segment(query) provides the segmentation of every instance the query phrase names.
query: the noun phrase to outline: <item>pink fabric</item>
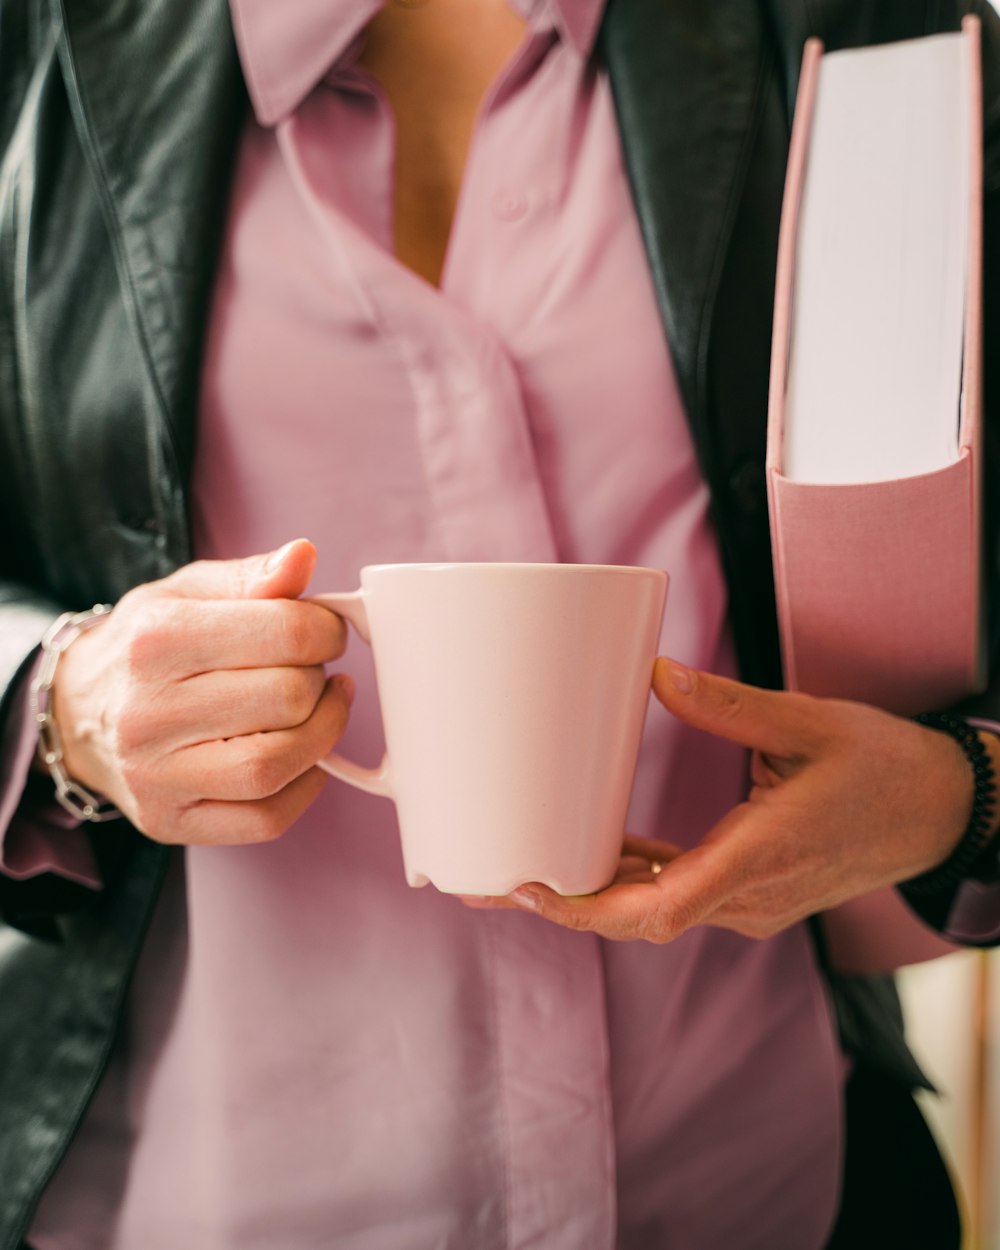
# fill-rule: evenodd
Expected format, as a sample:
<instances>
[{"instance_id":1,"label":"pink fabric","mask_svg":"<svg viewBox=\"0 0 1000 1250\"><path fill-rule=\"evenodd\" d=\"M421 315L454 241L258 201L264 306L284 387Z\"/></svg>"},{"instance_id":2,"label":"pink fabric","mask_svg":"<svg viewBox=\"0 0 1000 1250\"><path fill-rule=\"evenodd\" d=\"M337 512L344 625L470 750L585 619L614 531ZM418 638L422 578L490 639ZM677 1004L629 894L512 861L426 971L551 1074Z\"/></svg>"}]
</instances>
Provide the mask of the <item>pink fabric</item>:
<instances>
[{"instance_id":1,"label":"pink fabric","mask_svg":"<svg viewBox=\"0 0 1000 1250\"><path fill-rule=\"evenodd\" d=\"M177 859L155 919L111 1069L29 1232L37 1250L331 1246L386 1250L443 1246L648 1249L661 1245L806 1249L822 1244L836 1193L840 1060L804 927L759 944L706 928L666 948L607 945L521 915L471 913L454 899L404 886L391 806L334 784L281 843L239 850L193 849ZM346 58L319 84L377 5L303 0L293 9L244 0L234 11L259 119L246 127L206 361L195 499L199 554L215 558L265 549L305 532L321 546L316 588L352 587L363 562L438 558L587 560L662 565L674 575L663 647L690 664L732 672L723 589L706 506L662 336L622 171L607 84L586 55L600 3L533 6L534 34L482 111L439 293L391 259L391 122L381 94ZM744 792L744 760L731 747L690 734L652 707L629 827L691 843ZM367 654L355 645L346 661L360 687L346 749L373 760L381 747ZM5 795L27 768L23 731Z\"/></svg>"},{"instance_id":2,"label":"pink fabric","mask_svg":"<svg viewBox=\"0 0 1000 1250\"><path fill-rule=\"evenodd\" d=\"M404 885L392 805L331 782L309 813L277 844L179 854L151 930L111 1068L28 1234L36 1250L228 1250L511 1248L651 1250L663 1246L806 1250L823 1244L837 1198L841 1062L805 926L759 944L707 927L667 947L611 944L551 927L530 914L472 912L455 899ZM391 257L393 125L382 93L344 54L373 5L312 0L281 8L289 38L274 39L274 5L233 0L254 102L268 125L249 120L243 138L206 356L193 502L199 555L216 558L269 549L300 533L313 537L321 553L314 589L352 589L365 562L438 559L607 561L667 567L673 576L663 647L687 663L732 673L723 584L707 509L627 192L607 80L562 19L593 31L600 0L531 5L532 34L480 112L439 292ZM691 844L745 792L745 759L731 746L686 731L652 706L629 821L631 829ZM344 663L359 685L345 751L372 761L382 748L369 654L355 642Z\"/></svg>"},{"instance_id":3,"label":"pink fabric","mask_svg":"<svg viewBox=\"0 0 1000 1250\"><path fill-rule=\"evenodd\" d=\"M958 894L949 919L949 933L956 941L980 944L993 942L1000 938L1000 882L981 883L977 882L967 882Z\"/></svg>"},{"instance_id":4,"label":"pink fabric","mask_svg":"<svg viewBox=\"0 0 1000 1250\"><path fill-rule=\"evenodd\" d=\"M831 964L840 971L850 973L877 973L891 971L910 964L922 962L965 948L963 944L983 944L1000 938L1000 882L984 883L968 881L955 894L945 933L941 935L930 929L906 904L897 890L888 888L854 899L823 915L823 922ZM1000 723L982 718L970 718L970 723L981 730L1000 736Z\"/></svg>"},{"instance_id":5,"label":"pink fabric","mask_svg":"<svg viewBox=\"0 0 1000 1250\"><path fill-rule=\"evenodd\" d=\"M978 575L975 569L974 469L971 454L964 450L958 461L934 473L885 482L850 485L814 485L788 480L774 467L769 470L776 576L787 686L814 694L856 699L905 715L954 703L976 689L978 674L977 646L971 630L961 628L978 617ZM881 536L876 550L870 541L873 532Z\"/></svg>"},{"instance_id":6,"label":"pink fabric","mask_svg":"<svg viewBox=\"0 0 1000 1250\"><path fill-rule=\"evenodd\" d=\"M840 972L850 974L875 974L891 972L908 965L928 961L964 948L923 923L908 906L899 892L893 887L886 888L852 899L822 914L822 921L830 964Z\"/></svg>"},{"instance_id":7,"label":"pink fabric","mask_svg":"<svg viewBox=\"0 0 1000 1250\"><path fill-rule=\"evenodd\" d=\"M100 878L89 841L88 832L54 800L33 802L26 796L25 790L36 748L37 734L30 686L41 662L36 659L25 674L3 726L0 736L0 871L15 879L24 879L50 871L95 889L100 887Z\"/></svg>"},{"instance_id":8,"label":"pink fabric","mask_svg":"<svg viewBox=\"0 0 1000 1250\"><path fill-rule=\"evenodd\" d=\"M959 459L936 472L887 481L832 485L797 482L784 476L784 432L792 338L797 237L822 47L815 38L806 44L788 163L778 251L766 466L777 601L786 686L813 694L856 699L906 715L956 702L977 689L980 648L977 643L980 592L979 553L980 504L977 469L981 436L982 142L971 141L968 289ZM969 95L979 101L978 54ZM969 115L981 118L981 108L974 102ZM978 47L978 21L969 21Z\"/></svg>"}]
</instances>

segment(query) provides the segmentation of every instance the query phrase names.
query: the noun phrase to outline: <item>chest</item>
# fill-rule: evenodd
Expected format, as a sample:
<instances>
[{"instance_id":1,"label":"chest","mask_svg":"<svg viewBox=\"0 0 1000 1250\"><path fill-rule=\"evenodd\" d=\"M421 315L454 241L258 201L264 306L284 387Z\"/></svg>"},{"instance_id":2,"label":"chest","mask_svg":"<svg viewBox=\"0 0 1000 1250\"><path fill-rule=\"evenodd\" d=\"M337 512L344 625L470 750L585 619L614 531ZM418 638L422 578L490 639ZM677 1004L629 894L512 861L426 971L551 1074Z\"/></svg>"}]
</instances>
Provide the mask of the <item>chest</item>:
<instances>
[{"instance_id":1,"label":"chest","mask_svg":"<svg viewBox=\"0 0 1000 1250\"><path fill-rule=\"evenodd\" d=\"M403 263L435 285L439 283L473 130L483 101L522 41L526 24L505 0L479 0L471 7L459 0L433 0L409 5L396 0L385 6L370 24L360 64L378 81L390 104L395 122L394 230L396 254Z\"/></svg>"}]
</instances>

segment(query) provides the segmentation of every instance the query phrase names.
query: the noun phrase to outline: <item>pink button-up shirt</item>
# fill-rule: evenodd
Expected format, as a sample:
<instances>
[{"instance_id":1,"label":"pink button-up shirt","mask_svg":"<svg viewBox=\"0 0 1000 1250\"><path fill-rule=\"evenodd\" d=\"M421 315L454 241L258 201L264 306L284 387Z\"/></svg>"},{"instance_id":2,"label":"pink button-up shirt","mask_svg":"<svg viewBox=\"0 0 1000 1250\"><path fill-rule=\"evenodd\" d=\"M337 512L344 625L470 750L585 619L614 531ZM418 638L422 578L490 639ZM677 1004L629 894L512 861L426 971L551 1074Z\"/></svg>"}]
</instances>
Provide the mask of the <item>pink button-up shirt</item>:
<instances>
[{"instance_id":1,"label":"pink button-up shirt","mask_svg":"<svg viewBox=\"0 0 1000 1250\"><path fill-rule=\"evenodd\" d=\"M705 927L666 947L606 944L520 913L470 911L454 898L404 884L393 805L331 781L312 809L278 843L234 848L191 847L177 859L152 924L110 1069L28 1235L36 1250L439 1250L656 1250L810 1250L823 1244L837 1200L841 1066L823 986L804 925L761 943ZM663 647L697 667L732 672L724 590L708 509L660 324L622 165L608 83L592 50L601 0L523 1L530 34L479 112L439 290L409 272L392 255L393 123L385 96L351 56L378 0L231 0L254 111L243 134L205 359L193 501L198 555L220 558L270 549L301 533L320 548L315 589L353 589L363 563L441 559L615 562L665 567L673 575ZM652 707L630 812L630 829L690 845L745 793L745 760L737 749L688 730ZM359 684L345 752L374 761L382 744L368 652L353 643L344 662Z\"/></svg>"}]
</instances>

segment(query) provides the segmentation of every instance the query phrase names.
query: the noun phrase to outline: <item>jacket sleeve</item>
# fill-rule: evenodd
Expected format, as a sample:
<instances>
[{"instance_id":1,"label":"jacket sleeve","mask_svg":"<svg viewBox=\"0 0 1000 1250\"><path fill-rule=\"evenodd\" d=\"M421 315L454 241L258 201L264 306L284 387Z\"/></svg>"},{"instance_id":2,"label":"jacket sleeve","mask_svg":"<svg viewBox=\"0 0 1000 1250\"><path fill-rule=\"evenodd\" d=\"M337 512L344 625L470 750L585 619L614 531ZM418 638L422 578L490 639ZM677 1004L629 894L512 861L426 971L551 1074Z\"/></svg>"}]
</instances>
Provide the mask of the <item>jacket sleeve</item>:
<instances>
[{"instance_id":1,"label":"jacket sleeve","mask_svg":"<svg viewBox=\"0 0 1000 1250\"><path fill-rule=\"evenodd\" d=\"M31 494L18 451L15 416L31 405L19 360L17 333L18 254L0 228L0 446L5 475L11 475L0 496L0 726L8 726L43 635L53 620L68 607L46 591L44 564L36 537L37 523L18 502ZM15 220L18 208L13 152L19 140L18 125L38 61L51 46L52 32L42 4L20 0L0 0L0 220ZM78 883L46 871L21 881L0 872L0 918L28 932L50 933L52 913L76 909L91 891Z\"/></svg>"},{"instance_id":2,"label":"jacket sleeve","mask_svg":"<svg viewBox=\"0 0 1000 1250\"><path fill-rule=\"evenodd\" d=\"M40 589L34 544L15 514L12 496L21 492L4 488L0 495L0 717L6 714L9 698L48 626L63 608ZM0 0L0 201L5 217L13 205L12 150L17 140L17 126L29 88L37 47L43 36L44 25L39 4ZM19 403L22 386L19 376L15 310L18 264L10 246L0 247L0 426L9 428ZM4 472L18 475L20 466L14 453ZM36 565L36 579L28 575L33 561ZM0 443L16 453L13 443Z\"/></svg>"},{"instance_id":3,"label":"jacket sleeve","mask_svg":"<svg viewBox=\"0 0 1000 1250\"><path fill-rule=\"evenodd\" d=\"M97 879L89 844L80 841L88 836L79 830L67 830L74 842L64 861L55 845L48 866L58 871L34 871L24 877L0 871L0 917L14 926L37 935L49 935L52 914L73 910L82 905ZM5 579L0 581L0 680L3 684L0 700L0 724L10 731L12 718L20 719L21 695L41 637L59 611L55 605L24 587ZM27 795L10 831L17 834L16 822L31 820L31 807L41 817L46 799L37 793ZM36 838L52 837L56 830L47 830L43 819L33 831ZM3 747L9 751L17 734L6 732ZM11 776L8 783L17 787L18 778ZM11 760L2 761L5 773ZM47 785L47 779L40 778L41 785Z\"/></svg>"},{"instance_id":4,"label":"jacket sleeve","mask_svg":"<svg viewBox=\"0 0 1000 1250\"><path fill-rule=\"evenodd\" d=\"M0 727L0 872L17 880L25 880L49 872L98 888L101 882L93 858L87 822L65 810L54 798L52 782L44 771L31 768L36 754L37 735L34 702L30 685L40 663L40 656L28 669L10 700L10 711Z\"/></svg>"}]
</instances>

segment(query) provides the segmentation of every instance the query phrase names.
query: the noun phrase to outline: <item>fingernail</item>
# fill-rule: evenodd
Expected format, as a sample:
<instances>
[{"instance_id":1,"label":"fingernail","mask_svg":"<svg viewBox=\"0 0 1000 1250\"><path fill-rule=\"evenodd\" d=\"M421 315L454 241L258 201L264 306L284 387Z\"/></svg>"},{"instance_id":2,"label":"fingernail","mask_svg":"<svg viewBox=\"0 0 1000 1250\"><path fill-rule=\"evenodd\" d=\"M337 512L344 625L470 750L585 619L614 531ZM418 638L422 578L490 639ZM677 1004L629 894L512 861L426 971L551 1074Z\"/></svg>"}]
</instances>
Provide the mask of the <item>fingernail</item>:
<instances>
[{"instance_id":1,"label":"fingernail","mask_svg":"<svg viewBox=\"0 0 1000 1250\"><path fill-rule=\"evenodd\" d=\"M541 900L539 895L534 891L528 888L521 886L511 892L510 898L520 906L536 911L540 910L541 904Z\"/></svg>"},{"instance_id":2,"label":"fingernail","mask_svg":"<svg viewBox=\"0 0 1000 1250\"><path fill-rule=\"evenodd\" d=\"M287 543L277 550L269 554L264 561L264 572L270 572L279 566L292 546L294 541Z\"/></svg>"},{"instance_id":3,"label":"fingernail","mask_svg":"<svg viewBox=\"0 0 1000 1250\"><path fill-rule=\"evenodd\" d=\"M285 544L281 547L267 556L264 563L264 569L268 572L272 571L280 565L285 558L292 547L303 539L297 538Z\"/></svg>"},{"instance_id":4,"label":"fingernail","mask_svg":"<svg viewBox=\"0 0 1000 1250\"><path fill-rule=\"evenodd\" d=\"M690 693L694 687L693 675L690 670L674 661L668 661L667 666L669 679L674 688L683 693Z\"/></svg>"}]
</instances>

